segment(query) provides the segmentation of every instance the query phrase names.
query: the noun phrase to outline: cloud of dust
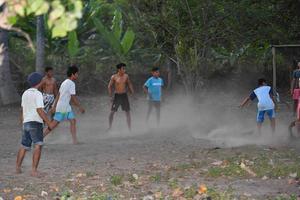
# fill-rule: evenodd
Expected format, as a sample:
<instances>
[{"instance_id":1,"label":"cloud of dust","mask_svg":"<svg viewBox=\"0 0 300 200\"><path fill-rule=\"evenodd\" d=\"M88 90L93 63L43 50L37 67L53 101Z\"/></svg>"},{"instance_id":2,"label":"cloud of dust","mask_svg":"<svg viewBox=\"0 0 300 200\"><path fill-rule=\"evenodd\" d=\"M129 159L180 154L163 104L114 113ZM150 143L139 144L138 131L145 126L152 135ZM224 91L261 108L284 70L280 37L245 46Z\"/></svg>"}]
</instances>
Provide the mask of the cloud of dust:
<instances>
[{"instance_id":1,"label":"cloud of dust","mask_svg":"<svg viewBox=\"0 0 300 200\"><path fill-rule=\"evenodd\" d=\"M197 101L181 92L174 92L173 95L167 96L161 107L161 123L157 127L155 116L155 109L153 109L148 123L146 123L146 114L148 106L147 101L145 96L140 96L137 100L131 99L132 125L132 132L128 131L127 127L125 114L121 109L115 114L113 128L110 132L106 132L108 125L108 117L110 108L108 98L104 96L85 99L84 104L89 106L85 115L77 115L79 140L85 143L98 141L95 139L121 138L130 138L139 136L143 137L166 136L170 136L174 135L181 136L183 141L187 137L192 137L195 139L203 139L211 141L215 145L226 147L232 147L246 145L279 145L288 140L287 126L287 122L279 122L277 118L277 131L275 135L272 135L269 128L270 123L266 115L261 137L256 132L256 101L243 109L237 108L242 100L249 92L244 90L242 93L234 92L229 92L225 90L208 90L203 92ZM58 144L71 143L71 137L69 133L69 123L63 122L54 132L54 134L49 136L47 143Z\"/></svg>"}]
</instances>

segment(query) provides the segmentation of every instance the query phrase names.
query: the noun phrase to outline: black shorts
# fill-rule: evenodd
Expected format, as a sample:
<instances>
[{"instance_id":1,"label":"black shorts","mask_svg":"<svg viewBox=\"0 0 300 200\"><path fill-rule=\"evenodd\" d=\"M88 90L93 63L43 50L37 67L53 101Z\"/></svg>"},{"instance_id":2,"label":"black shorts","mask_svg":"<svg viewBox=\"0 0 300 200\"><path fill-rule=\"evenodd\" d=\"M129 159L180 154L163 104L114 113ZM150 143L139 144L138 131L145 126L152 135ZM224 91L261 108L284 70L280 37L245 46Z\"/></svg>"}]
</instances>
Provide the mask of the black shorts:
<instances>
[{"instance_id":1,"label":"black shorts","mask_svg":"<svg viewBox=\"0 0 300 200\"><path fill-rule=\"evenodd\" d=\"M112 104L111 111L117 111L120 105L121 105L122 110L127 112L130 111L130 106L127 93L119 94L116 93L114 96L113 102Z\"/></svg>"}]
</instances>

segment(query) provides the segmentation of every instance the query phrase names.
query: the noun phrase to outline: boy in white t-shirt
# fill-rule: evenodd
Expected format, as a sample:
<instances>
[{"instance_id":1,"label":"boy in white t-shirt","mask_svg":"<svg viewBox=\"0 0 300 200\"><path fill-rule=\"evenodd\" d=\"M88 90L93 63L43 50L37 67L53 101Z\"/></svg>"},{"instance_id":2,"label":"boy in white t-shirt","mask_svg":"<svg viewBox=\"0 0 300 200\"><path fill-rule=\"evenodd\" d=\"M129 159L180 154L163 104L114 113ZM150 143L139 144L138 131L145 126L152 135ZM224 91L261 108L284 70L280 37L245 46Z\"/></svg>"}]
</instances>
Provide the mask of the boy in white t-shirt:
<instances>
[{"instance_id":1,"label":"boy in white t-shirt","mask_svg":"<svg viewBox=\"0 0 300 200\"><path fill-rule=\"evenodd\" d=\"M38 89L40 85L41 81L43 77L39 73L35 72L28 76L28 81L30 88L23 93L21 106L22 108L22 113L21 117L23 125L23 132L22 137L21 146L18 152L16 164L16 173L21 173L21 166L27 150L30 150L32 143L35 145L34 148L32 163L32 167L31 176L39 176L37 169L41 155L42 148L43 142L43 121L51 128L52 128L50 120L47 117L44 111L43 95Z\"/></svg>"},{"instance_id":2,"label":"boy in white t-shirt","mask_svg":"<svg viewBox=\"0 0 300 200\"><path fill-rule=\"evenodd\" d=\"M76 97L76 92L75 85L74 81L77 80L78 76L78 69L76 66L72 66L68 68L67 73L68 79L65 80L61 85L56 99L53 107L55 110L55 114L51 123L52 127L54 128L61 122L65 120L69 120L70 122L70 131L72 135L73 144L77 144L78 143L76 133L76 122L74 113L70 104L71 100L74 105L78 107L81 113L85 112L84 108L81 106L77 98ZM44 133L44 137L50 133L51 129L47 129Z\"/></svg>"},{"instance_id":3,"label":"boy in white t-shirt","mask_svg":"<svg viewBox=\"0 0 300 200\"><path fill-rule=\"evenodd\" d=\"M243 107L248 101L252 100L252 101L257 98L258 99L258 103L257 105L258 109L257 116L257 128L260 135L261 131L262 124L264 120L264 115L267 114L271 122L271 127L273 134L275 131L275 111L276 103L273 94L272 88L266 84L266 80L262 78L258 80L258 86L260 87L256 88L247 98L246 97L239 107Z\"/></svg>"}]
</instances>

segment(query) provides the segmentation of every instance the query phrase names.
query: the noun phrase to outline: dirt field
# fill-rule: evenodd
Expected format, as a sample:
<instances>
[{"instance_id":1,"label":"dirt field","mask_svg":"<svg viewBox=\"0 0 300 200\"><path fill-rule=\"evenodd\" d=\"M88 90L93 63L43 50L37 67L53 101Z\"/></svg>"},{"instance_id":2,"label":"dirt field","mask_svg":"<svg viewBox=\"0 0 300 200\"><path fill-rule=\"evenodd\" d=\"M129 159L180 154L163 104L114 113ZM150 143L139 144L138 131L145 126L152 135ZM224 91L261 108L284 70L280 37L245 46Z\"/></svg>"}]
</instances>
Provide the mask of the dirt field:
<instances>
[{"instance_id":1,"label":"dirt field","mask_svg":"<svg viewBox=\"0 0 300 200\"><path fill-rule=\"evenodd\" d=\"M231 106L210 107L213 101L191 106L184 98L177 97L173 102L166 102L162 109L162 124L158 129L154 123L146 125L145 120L145 101L141 99L134 101L132 105L133 123L133 131L129 132L126 127L125 116L121 111L116 114L113 131L107 133L108 98L102 97L87 97L82 99L87 110L86 115L77 114L79 145L72 145L67 122L62 124L45 140L46 144L43 150L39 169L47 174L42 178L33 178L29 176L31 165L31 151L27 155L23 164L23 173L19 175L14 174L16 154L18 149L21 135L21 127L18 121L18 108L12 107L0 107L0 198L7 200L20 196L24 199L140 199L148 200L155 199L211 199L215 200L248 199L296 199L300 192L300 183L297 179L300 175L300 142L296 140L290 141L287 136L286 129L290 116L283 111L277 116L281 122L275 137L269 134L267 125L263 136L252 134L255 124L255 111L253 106L241 111Z\"/></svg>"}]
</instances>

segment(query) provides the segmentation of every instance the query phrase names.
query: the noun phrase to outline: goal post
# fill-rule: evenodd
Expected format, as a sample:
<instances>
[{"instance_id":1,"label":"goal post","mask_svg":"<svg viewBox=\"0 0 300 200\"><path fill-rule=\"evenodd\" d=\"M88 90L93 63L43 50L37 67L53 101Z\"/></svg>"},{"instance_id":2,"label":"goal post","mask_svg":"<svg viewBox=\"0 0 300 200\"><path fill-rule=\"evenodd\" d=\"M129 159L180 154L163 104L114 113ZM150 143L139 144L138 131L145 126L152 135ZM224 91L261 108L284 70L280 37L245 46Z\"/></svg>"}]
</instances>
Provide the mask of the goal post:
<instances>
[{"instance_id":1,"label":"goal post","mask_svg":"<svg viewBox=\"0 0 300 200\"><path fill-rule=\"evenodd\" d=\"M300 47L300 44L284 44L282 45L271 45L272 53L272 57L273 57L272 61L273 65L273 90L274 96L277 96L277 79L276 75L277 77L276 70L277 70L276 65L276 49L279 48L295 48Z\"/></svg>"}]
</instances>

